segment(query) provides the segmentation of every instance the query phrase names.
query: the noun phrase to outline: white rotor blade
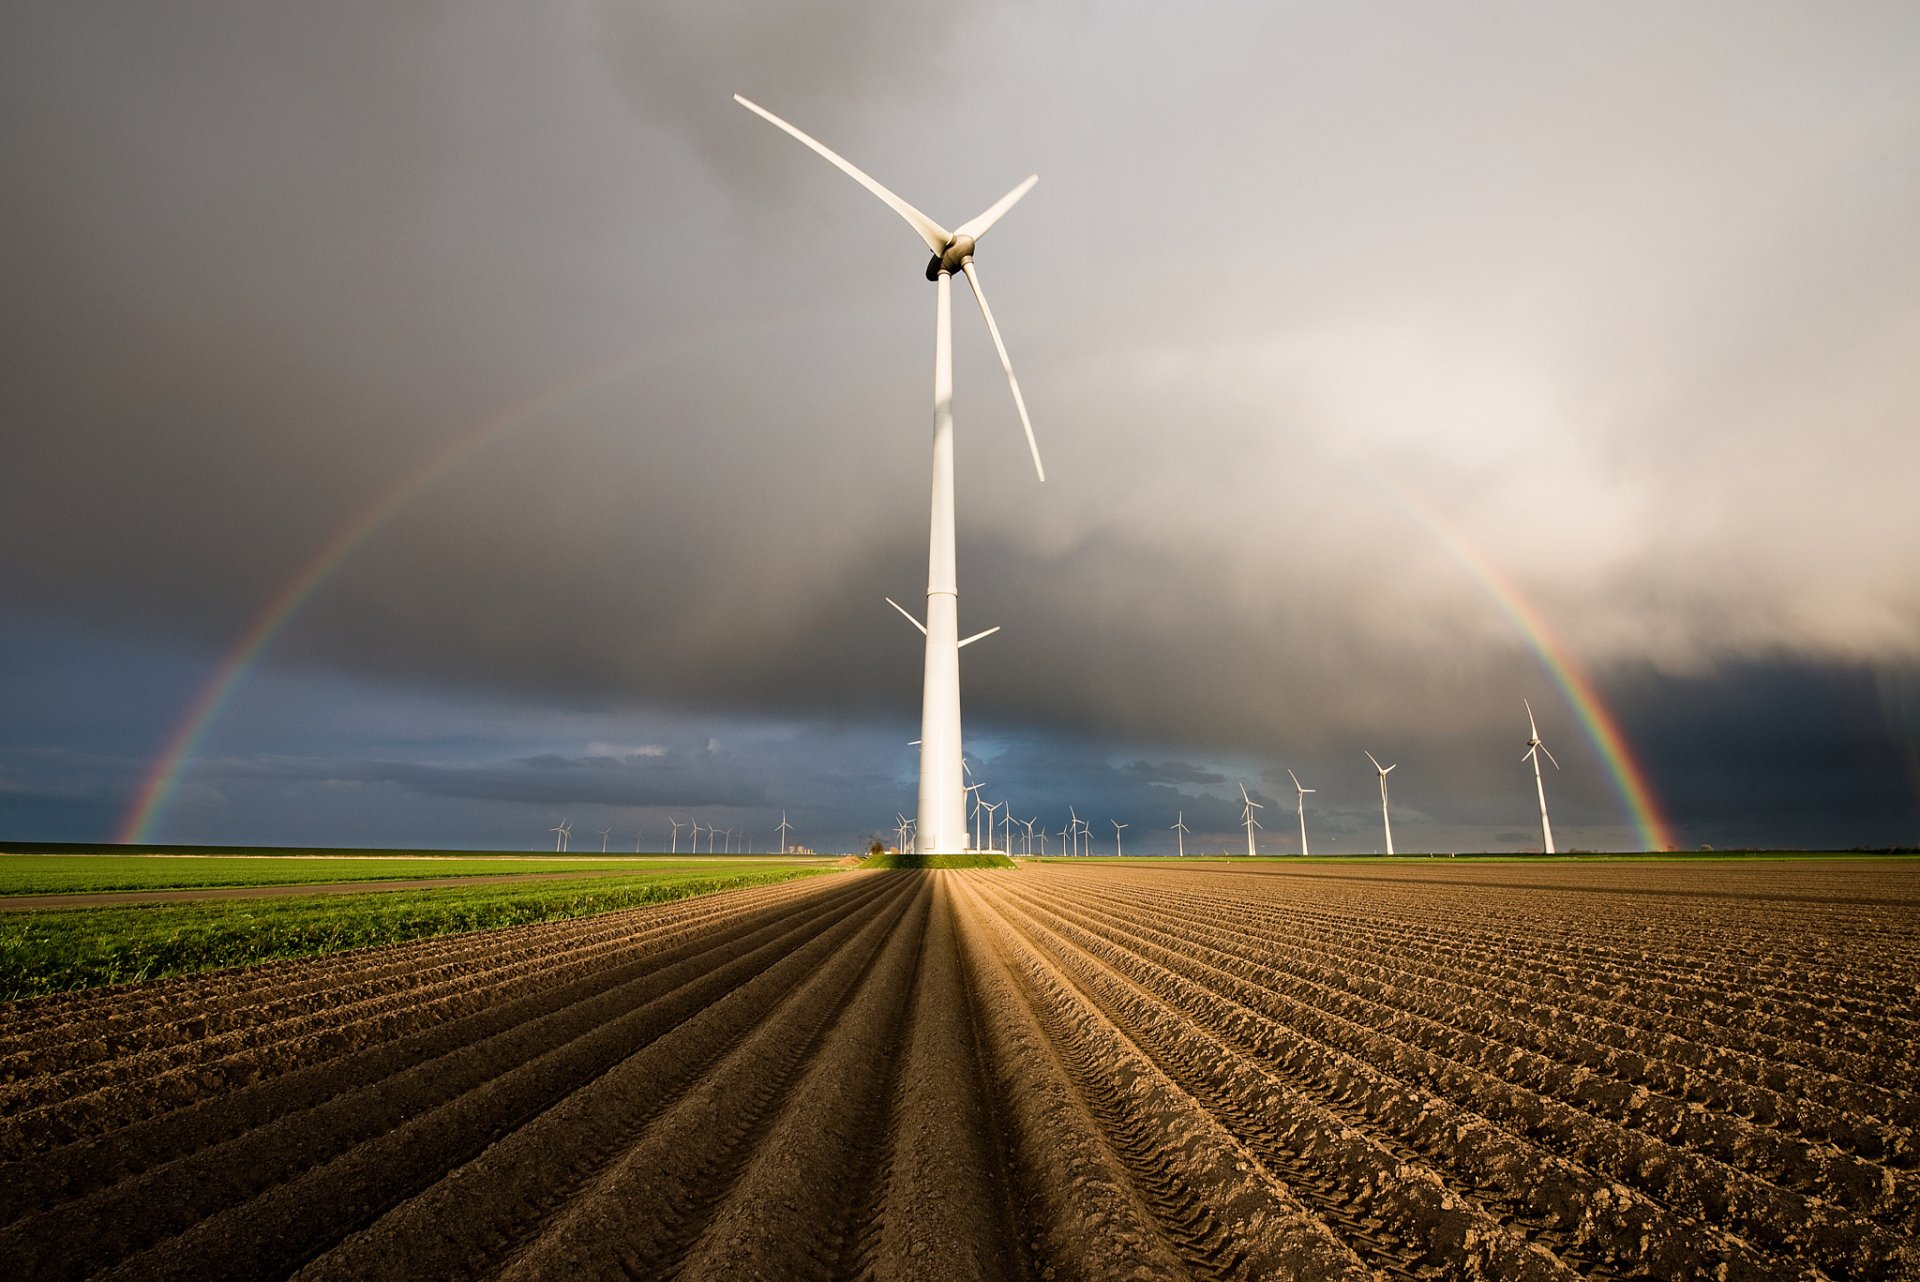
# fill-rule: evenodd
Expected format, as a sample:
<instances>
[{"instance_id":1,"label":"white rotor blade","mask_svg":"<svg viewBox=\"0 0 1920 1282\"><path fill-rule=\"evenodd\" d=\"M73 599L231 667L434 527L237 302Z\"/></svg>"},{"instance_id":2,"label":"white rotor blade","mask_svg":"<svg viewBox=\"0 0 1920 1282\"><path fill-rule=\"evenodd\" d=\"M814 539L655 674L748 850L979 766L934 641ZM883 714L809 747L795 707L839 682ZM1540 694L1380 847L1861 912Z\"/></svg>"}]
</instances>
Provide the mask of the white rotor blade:
<instances>
[{"instance_id":1,"label":"white rotor blade","mask_svg":"<svg viewBox=\"0 0 1920 1282\"><path fill-rule=\"evenodd\" d=\"M973 642L984 638L1001 630L1001 625L996 626L968 637L958 642L956 648L963 648Z\"/></svg>"},{"instance_id":2,"label":"white rotor blade","mask_svg":"<svg viewBox=\"0 0 1920 1282\"><path fill-rule=\"evenodd\" d=\"M884 599L924 635L927 630L922 623L903 607L889 597Z\"/></svg>"},{"instance_id":3,"label":"white rotor blade","mask_svg":"<svg viewBox=\"0 0 1920 1282\"><path fill-rule=\"evenodd\" d=\"M1371 762L1376 766L1376 770L1380 770L1381 768L1376 758L1375 759L1369 751L1363 750Z\"/></svg>"},{"instance_id":4,"label":"white rotor blade","mask_svg":"<svg viewBox=\"0 0 1920 1282\"><path fill-rule=\"evenodd\" d=\"M953 232L955 239L964 236L979 239L992 226L1038 182L1038 174L1031 175L984 212L963 224Z\"/></svg>"},{"instance_id":5,"label":"white rotor blade","mask_svg":"<svg viewBox=\"0 0 1920 1282\"><path fill-rule=\"evenodd\" d=\"M1045 476L1036 441L1024 399L1013 371L1008 353L981 287L973 261L969 259L963 263L963 268L974 294L1007 377L1022 423L1039 480L1044 482Z\"/></svg>"},{"instance_id":6,"label":"white rotor blade","mask_svg":"<svg viewBox=\"0 0 1920 1282\"><path fill-rule=\"evenodd\" d=\"M1526 708L1529 717L1530 735L1534 738L1538 739L1537 728L1530 706L1530 702L1523 698L1523 704Z\"/></svg>"},{"instance_id":7,"label":"white rotor blade","mask_svg":"<svg viewBox=\"0 0 1920 1282\"><path fill-rule=\"evenodd\" d=\"M1541 751L1545 752L1549 759L1554 765L1556 770L1560 769L1556 760L1550 750L1545 747L1543 742L1540 746Z\"/></svg>"},{"instance_id":8,"label":"white rotor blade","mask_svg":"<svg viewBox=\"0 0 1920 1282\"><path fill-rule=\"evenodd\" d=\"M833 151L787 122L740 95L735 93L734 100L803 143L860 183L890 206L914 228L932 253L939 254L953 239L945 229Z\"/></svg>"}]
</instances>

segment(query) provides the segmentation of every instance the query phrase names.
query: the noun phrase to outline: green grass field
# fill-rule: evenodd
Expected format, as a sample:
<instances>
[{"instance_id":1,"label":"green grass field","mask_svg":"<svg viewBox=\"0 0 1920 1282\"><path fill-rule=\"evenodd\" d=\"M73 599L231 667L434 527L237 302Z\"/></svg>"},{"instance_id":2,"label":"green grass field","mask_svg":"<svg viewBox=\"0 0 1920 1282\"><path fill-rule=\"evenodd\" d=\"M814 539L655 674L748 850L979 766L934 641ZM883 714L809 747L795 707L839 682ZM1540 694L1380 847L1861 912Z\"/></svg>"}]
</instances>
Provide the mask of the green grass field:
<instances>
[{"instance_id":1,"label":"green grass field","mask_svg":"<svg viewBox=\"0 0 1920 1282\"><path fill-rule=\"evenodd\" d=\"M828 872L821 864L767 859L713 859L692 870L667 859L645 873L502 885L479 879L473 884L435 889L259 898L0 913L0 1000L324 953L452 933L575 917Z\"/></svg>"},{"instance_id":2,"label":"green grass field","mask_svg":"<svg viewBox=\"0 0 1920 1282\"><path fill-rule=\"evenodd\" d=\"M0 896L164 889L313 884L448 877L481 877L520 874L620 870L657 874L706 871L717 867L762 866L770 859L789 865L798 861L778 857L596 856L592 857L419 855L285 856L213 854L209 855L87 855L0 853Z\"/></svg>"},{"instance_id":3,"label":"green grass field","mask_svg":"<svg viewBox=\"0 0 1920 1282\"><path fill-rule=\"evenodd\" d=\"M1437 862L1460 862L1520 864L1616 862L1693 862L1878 860L1885 859L1920 860L1920 855L1904 852L1853 851L1849 852L1775 851L1675 852L1588 852L1553 854L1492 853L1364 855L1319 855L1304 857L1285 855L1196 854L1181 856L1033 856L1036 862L1058 863L1185 864L1229 862L1239 864L1429 864Z\"/></svg>"},{"instance_id":4,"label":"green grass field","mask_svg":"<svg viewBox=\"0 0 1920 1282\"><path fill-rule=\"evenodd\" d=\"M965 868L1014 868L1014 863L1005 854L981 853L931 855L909 854L887 854L868 856L859 866L864 869L942 869Z\"/></svg>"}]
</instances>

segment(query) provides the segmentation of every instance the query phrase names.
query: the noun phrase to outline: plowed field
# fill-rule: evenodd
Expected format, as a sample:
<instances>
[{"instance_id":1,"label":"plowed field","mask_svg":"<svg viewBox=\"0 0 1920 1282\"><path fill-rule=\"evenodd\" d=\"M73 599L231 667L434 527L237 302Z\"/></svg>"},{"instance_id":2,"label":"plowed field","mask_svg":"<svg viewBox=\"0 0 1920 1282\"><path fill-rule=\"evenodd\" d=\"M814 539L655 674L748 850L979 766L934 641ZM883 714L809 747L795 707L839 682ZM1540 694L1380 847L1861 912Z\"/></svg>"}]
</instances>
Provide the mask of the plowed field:
<instances>
[{"instance_id":1,"label":"plowed field","mask_svg":"<svg viewBox=\"0 0 1920 1282\"><path fill-rule=\"evenodd\" d=\"M1542 865L1190 868L1047 865L1011 871L849 873L594 917L13 1004L0 1010L0 1277L574 1278L1911 1278L1920 1275L1920 873L1911 864Z\"/></svg>"}]
</instances>

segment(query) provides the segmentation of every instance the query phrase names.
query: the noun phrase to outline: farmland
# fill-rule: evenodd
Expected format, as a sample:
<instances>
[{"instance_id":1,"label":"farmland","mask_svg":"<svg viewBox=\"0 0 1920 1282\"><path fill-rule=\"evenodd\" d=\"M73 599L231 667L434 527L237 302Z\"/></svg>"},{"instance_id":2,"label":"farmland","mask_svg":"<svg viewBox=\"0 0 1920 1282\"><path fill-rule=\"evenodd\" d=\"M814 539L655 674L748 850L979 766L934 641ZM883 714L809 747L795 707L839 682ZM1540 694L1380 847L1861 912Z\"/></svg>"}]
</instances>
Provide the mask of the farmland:
<instances>
[{"instance_id":1,"label":"farmland","mask_svg":"<svg viewBox=\"0 0 1920 1282\"><path fill-rule=\"evenodd\" d=\"M1156 867L1033 865L1014 870L848 872L588 917L16 1003L0 1009L0 1260L10 1277L594 1277L1875 1278L1913 1277L1920 1224L1920 871L1910 862Z\"/></svg>"}]
</instances>

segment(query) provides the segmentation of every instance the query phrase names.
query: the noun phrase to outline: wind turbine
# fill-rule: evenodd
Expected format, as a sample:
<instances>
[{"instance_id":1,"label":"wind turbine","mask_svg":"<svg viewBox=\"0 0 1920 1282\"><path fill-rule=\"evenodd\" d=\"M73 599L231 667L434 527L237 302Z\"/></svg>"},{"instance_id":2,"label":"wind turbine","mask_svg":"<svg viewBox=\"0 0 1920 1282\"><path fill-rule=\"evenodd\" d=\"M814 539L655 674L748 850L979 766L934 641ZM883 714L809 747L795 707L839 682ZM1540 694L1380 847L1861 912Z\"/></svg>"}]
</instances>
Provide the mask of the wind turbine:
<instances>
[{"instance_id":1,"label":"wind turbine","mask_svg":"<svg viewBox=\"0 0 1920 1282\"><path fill-rule=\"evenodd\" d=\"M984 783L963 784L963 795L970 795L975 835L972 843L967 849L979 849L979 839L978 832L980 811L984 804L978 793L984 787ZM963 827L962 834L962 841L966 840L965 832Z\"/></svg>"},{"instance_id":2,"label":"wind turbine","mask_svg":"<svg viewBox=\"0 0 1920 1282\"><path fill-rule=\"evenodd\" d=\"M781 838L781 854L788 853L790 825L787 820L786 813L783 809L782 818L778 827Z\"/></svg>"},{"instance_id":3,"label":"wind turbine","mask_svg":"<svg viewBox=\"0 0 1920 1282\"><path fill-rule=\"evenodd\" d=\"M1255 857L1256 851L1255 830L1260 827L1252 812L1263 807L1260 803L1252 803L1243 784L1239 784L1243 797L1243 821L1247 828L1248 844L1248 857Z\"/></svg>"},{"instance_id":4,"label":"wind turbine","mask_svg":"<svg viewBox=\"0 0 1920 1282\"><path fill-rule=\"evenodd\" d=\"M569 822L563 819L559 825L552 829L556 834L556 853L565 851L570 830Z\"/></svg>"},{"instance_id":5,"label":"wind turbine","mask_svg":"<svg viewBox=\"0 0 1920 1282\"><path fill-rule=\"evenodd\" d=\"M1392 857L1394 853L1388 809L1388 788L1386 776L1397 764L1382 767L1369 751L1365 753L1378 771L1383 814L1383 822L1385 834L1387 856Z\"/></svg>"},{"instance_id":6,"label":"wind turbine","mask_svg":"<svg viewBox=\"0 0 1920 1282\"><path fill-rule=\"evenodd\" d=\"M1039 821L1037 816L1033 818L1018 821L1025 830L1024 835L1023 854L1031 858L1033 840L1035 833L1035 824Z\"/></svg>"},{"instance_id":7,"label":"wind turbine","mask_svg":"<svg viewBox=\"0 0 1920 1282\"><path fill-rule=\"evenodd\" d=\"M691 831L691 853L698 854L698 836L703 827L698 820L690 821Z\"/></svg>"},{"instance_id":8,"label":"wind turbine","mask_svg":"<svg viewBox=\"0 0 1920 1282\"><path fill-rule=\"evenodd\" d=\"M642 840L642 831L636 831L635 840L635 852L637 855L640 851Z\"/></svg>"},{"instance_id":9,"label":"wind turbine","mask_svg":"<svg viewBox=\"0 0 1920 1282\"><path fill-rule=\"evenodd\" d=\"M1183 812L1177 812L1176 824L1169 829L1177 832L1178 853L1180 857L1184 858L1184 834L1191 830L1183 823Z\"/></svg>"},{"instance_id":10,"label":"wind turbine","mask_svg":"<svg viewBox=\"0 0 1920 1282\"><path fill-rule=\"evenodd\" d=\"M1070 806L1070 822L1069 829L1072 839L1074 856L1079 857L1081 846L1079 838L1083 824L1077 814L1077 810Z\"/></svg>"},{"instance_id":11,"label":"wind turbine","mask_svg":"<svg viewBox=\"0 0 1920 1282\"><path fill-rule=\"evenodd\" d=\"M1038 180L1032 175L976 217L950 232L819 142L763 108L736 94L734 100L816 152L886 203L910 225L933 255L925 274L936 286L933 461L926 620L919 624L925 635L917 846L935 854L966 849L967 828L961 764L962 744L959 682L952 397L952 275L965 273L1009 382L1039 478L1045 477L1027 410L1004 343L984 295L973 258L977 242Z\"/></svg>"},{"instance_id":12,"label":"wind turbine","mask_svg":"<svg viewBox=\"0 0 1920 1282\"><path fill-rule=\"evenodd\" d=\"M683 826L681 822L670 818L669 822L672 826L672 848L671 853L677 854L677 838L678 828Z\"/></svg>"},{"instance_id":13,"label":"wind turbine","mask_svg":"<svg viewBox=\"0 0 1920 1282\"><path fill-rule=\"evenodd\" d=\"M603 834L603 854L608 852L608 844L610 836L611 826L607 829L602 830Z\"/></svg>"},{"instance_id":14,"label":"wind turbine","mask_svg":"<svg viewBox=\"0 0 1920 1282\"><path fill-rule=\"evenodd\" d=\"M1550 855L1556 853L1549 820L1538 754L1544 752L1558 771L1558 764L1539 736L1529 702L1522 700L1528 714L1530 735L1523 760L1531 759L1534 770L1543 831L1544 853Z\"/></svg>"},{"instance_id":15,"label":"wind turbine","mask_svg":"<svg viewBox=\"0 0 1920 1282\"><path fill-rule=\"evenodd\" d=\"M1114 826L1116 833L1116 858L1123 857L1123 850L1121 834L1121 830L1130 825L1120 823L1110 819L1110 823Z\"/></svg>"},{"instance_id":16,"label":"wind turbine","mask_svg":"<svg viewBox=\"0 0 1920 1282\"><path fill-rule=\"evenodd\" d=\"M1304 796L1317 790L1304 788L1289 768L1289 776L1295 784L1297 792L1297 811L1299 818L1301 849L1301 853L1304 858L1308 853L1306 830L1304 820Z\"/></svg>"}]
</instances>

